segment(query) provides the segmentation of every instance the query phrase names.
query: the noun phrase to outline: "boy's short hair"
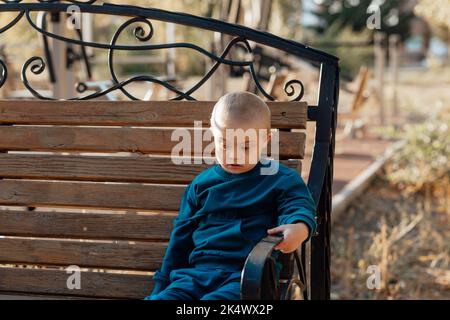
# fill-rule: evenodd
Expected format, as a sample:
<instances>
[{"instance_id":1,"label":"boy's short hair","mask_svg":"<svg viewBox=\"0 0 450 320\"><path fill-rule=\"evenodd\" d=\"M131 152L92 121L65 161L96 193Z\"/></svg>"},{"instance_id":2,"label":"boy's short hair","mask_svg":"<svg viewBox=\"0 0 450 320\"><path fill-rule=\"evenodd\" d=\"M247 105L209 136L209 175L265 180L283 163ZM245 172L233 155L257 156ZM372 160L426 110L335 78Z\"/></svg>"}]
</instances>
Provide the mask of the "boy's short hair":
<instances>
[{"instance_id":1,"label":"boy's short hair","mask_svg":"<svg viewBox=\"0 0 450 320\"><path fill-rule=\"evenodd\" d=\"M247 122L253 121L259 118L261 118L262 128L270 130L271 126L271 113L269 108L265 101L253 93L242 91L244 92L234 92L228 93L219 98L213 109L211 116L211 126L215 126L217 128L221 128L221 126L217 124L217 112L221 112L226 117L232 120Z\"/></svg>"}]
</instances>

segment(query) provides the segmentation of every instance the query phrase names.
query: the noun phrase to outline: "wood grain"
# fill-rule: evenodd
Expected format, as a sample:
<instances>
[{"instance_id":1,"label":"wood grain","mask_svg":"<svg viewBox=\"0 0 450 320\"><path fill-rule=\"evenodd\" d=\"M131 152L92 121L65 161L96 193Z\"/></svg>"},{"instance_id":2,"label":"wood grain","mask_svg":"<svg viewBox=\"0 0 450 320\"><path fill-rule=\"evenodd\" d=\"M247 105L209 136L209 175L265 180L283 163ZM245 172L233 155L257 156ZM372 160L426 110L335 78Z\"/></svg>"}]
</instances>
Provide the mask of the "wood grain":
<instances>
[{"instance_id":1,"label":"wood grain","mask_svg":"<svg viewBox=\"0 0 450 320\"><path fill-rule=\"evenodd\" d=\"M135 183L124 184L77 182L51 182L45 181L11 180L4 179L0 181L0 204L9 205L45 206L50 207L58 206L81 207L112 208L160 210L178 210L186 185L159 185L157 184L147 185Z\"/></svg>"},{"instance_id":2,"label":"wood grain","mask_svg":"<svg viewBox=\"0 0 450 320\"><path fill-rule=\"evenodd\" d=\"M133 152L145 154L160 154L171 155L175 147L183 142L184 152L174 154L175 156L198 155L203 155L206 147L212 143L212 139L204 142L200 135L198 147L194 147L195 139L194 130L188 129L182 131L184 139L179 136L174 136L174 142L171 137L175 129L161 128L111 128L105 127L101 128L83 127L31 126L0 126L0 149L7 150L61 151L108 152ZM305 132L279 132L279 155L280 159L297 158L303 158L305 147ZM268 154L270 154L271 147L269 142Z\"/></svg>"},{"instance_id":3,"label":"wood grain","mask_svg":"<svg viewBox=\"0 0 450 320\"><path fill-rule=\"evenodd\" d=\"M92 239L97 239L164 240L168 241L172 227L173 219L178 215L174 213L136 214L131 213L123 214L114 213L62 212L36 210L34 211L0 210L0 234L7 236L23 236L46 237Z\"/></svg>"},{"instance_id":4,"label":"wood grain","mask_svg":"<svg viewBox=\"0 0 450 320\"><path fill-rule=\"evenodd\" d=\"M209 120L215 101L82 101L48 101L22 100L18 103L10 100L0 100L0 123L29 124L81 125L107 125L160 126L174 126L178 127L193 126L194 121L203 121L204 126L209 125ZM272 128L289 128L302 129L306 128L307 116L307 104L303 102L267 102L271 112Z\"/></svg>"},{"instance_id":5,"label":"wood grain","mask_svg":"<svg viewBox=\"0 0 450 320\"><path fill-rule=\"evenodd\" d=\"M163 183L179 183L186 184L193 180L198 174L212 165L206 163L196 164L192 158L189 163L183 164L173 163L182 158L174 158L172 162L171 157L123 156L116 157L108 156L60 155L55 154L45 155L26 153L22 154L8 153L0 153L0 177L11 178L20 178L66 180L97 181ZM284 165L299 171L301 164L300 159L280 160Z\"/></svg>"},{"instance_id":6,"label":"wood grain","mask_svg":"<svg viewBox=\"0 0 450 320\"><path fill-rule=\"evenodd\" d=\"M154 270L160 267L167 246L167 242L130 242L126 241L104 242L89 242L78 240L41 239L37 238L5 237L0 239L0 263L5 264L30 264L53 265L65 266L74 265L81 267L96 267L110 269L147 270Z\"/></svg>"},{"instance_id":7,"label":"wood grain","mask_svg":"<svg viewBox=\"0 0 450 320\"><path fill-rule=\"evenodd\" d=\"M88 297L124 299L141 299L150 294L153 288L152 274L147 275L143 274L125 274L107 273L84 271L81 272L81 289L76 289L70 290L67 286L67 280L70 275L64 270L34 269L14 268L0 267L0 292L32 293L37 294L64 295Z\"/></svg>"}]
</instances>

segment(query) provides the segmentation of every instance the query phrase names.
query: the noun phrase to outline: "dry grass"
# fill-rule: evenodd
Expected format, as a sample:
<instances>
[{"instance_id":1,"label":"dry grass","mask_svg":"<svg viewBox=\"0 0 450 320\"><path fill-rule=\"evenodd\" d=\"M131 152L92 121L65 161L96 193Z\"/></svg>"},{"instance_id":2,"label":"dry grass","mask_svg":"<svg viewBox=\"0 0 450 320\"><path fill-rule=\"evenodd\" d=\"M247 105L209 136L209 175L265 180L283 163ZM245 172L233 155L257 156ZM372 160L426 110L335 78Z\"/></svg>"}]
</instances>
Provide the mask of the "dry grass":
<instances>
[{"instance_id":1,"label":"dry grass","mask_svg":"<svg viewBox=\"0 0 450 320\"><path fill-rule=\"evenodd\" d=\"M369 190L349 208L348 214L334 225L332 243L332 279L333 283L332 298L339 299L450 299L450 272L449 268L450 254L450 212L449 208L450 180L449 175L421 191L411 194L399 189L388 181L384 174L379 176ZM369 265L377 265L381 273L381 288L377 290L368 290L366 283L370 274L366 272Z\"/></svg>"},{"instance_id":2,"label":"dry grass","mask_svg":"<svg viewBox=\"0 0 450 320\"><path fill-rule=\"evenodd\" d=\"M448 131L450 124L450 92L447 87L450 82L450 69L402 69L400 75L399 96L400 126L387 136L394 134L399 138L407 140L407 145L384 169L367 191L352 204L345 215L332 226L332 299L450 299L450 155ZM374 290L368 289L366 283L371 274L367 272L369 266L377 266L381 273L380 289ZM388 82L387 96L390 100L391 89ZM376 106L366 111L372 110L376 116L377 110ZM386 135L386 127L382 133Z\"/></svg>"}]
</instances>

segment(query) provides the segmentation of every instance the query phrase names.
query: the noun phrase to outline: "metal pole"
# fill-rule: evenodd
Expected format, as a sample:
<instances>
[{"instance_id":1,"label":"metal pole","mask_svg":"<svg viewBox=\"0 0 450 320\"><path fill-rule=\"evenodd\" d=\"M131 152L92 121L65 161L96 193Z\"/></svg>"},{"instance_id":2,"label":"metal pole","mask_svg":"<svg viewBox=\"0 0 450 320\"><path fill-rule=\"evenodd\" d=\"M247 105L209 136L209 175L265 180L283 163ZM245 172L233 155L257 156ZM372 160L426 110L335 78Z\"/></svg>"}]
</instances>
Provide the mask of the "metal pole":
<instances>
[{"instance_id":1,"label":"metal pole","mask_svg":"<svg viewBox=\"0 0 450 320\"><path fill-rule=\"evenodd\" d=\"M449 40L447 42L448 46L447 50L447 54L446 65L450 65L450 24L447 28L448 36L447 36Z\"/></svg>"},{"instance_id":2,"label":"metal pole","mask_svg":"<svg viewBox=\"0 0 450 320\"><path fill-rule=\"evenodd\" d=\"M65 42L52 39L52 49L54 65L55 69L56 81L53 87L53 98L64 99L70 98L75 96L75 80L72 67L68 62L67 50L69 46ZM51 13L51 33L64 36L65 32L65 22L61 18L61 13L57 12Z\"/></svg>"},{"instance_id":3,"label":"metal pole","mask_svg":"<svg viewBox=\"0 0 450 320\"><path fill-rule=\"evenodd\" d=\"M89 13L82 13L82 17L81 21L82 25L82 32L84 41L89 42L93 42L93 14ZM89 47L86 47L86 51L89 56L93 54L93 48Z\"/></svg>"},{"instance_id":4,"label":"metal pole","mask_svg":"<svg viewBox=\"0 0 450 320\"><path fill-rule=\"evenodd\" d=\"M394 34L389 36L389 57L391 76L392 84L391 82L392 92L392 112L393 118L399 117L398 100L398 88L399 66L399 49L400 35Z\"/></svg>"},{"instance_id":5,"label":"metal pole","mask_svg":"<svg viewBox=\"0 0 450 320\"><path fill-rule=\"evenodd\" d=\"M384 88L385 82L384 84L385 61L385 54L384 41L386 37L384 33L375 33L374 37L375 63L375 72L377 80L378 86L379 113L379 121L380 125L385 125L385 115L384 92Z\"/></svg>"},{"instance_id":6,"label":"metal pole","mask_svg":"<svg viewBox=\"0 0 450 320\"><path fill-rule=\"evenodd\" d=\"M308 187L314 200L317 205L317 234L311 238L311 264L310 268L311 294L311 300L329 300L331 284L330 268L331 250L330 252L332 191L333 169L335 135L337 108L338 104L339 70L337 66L322 64L320 74L319 98L318 106L308 110L308 116L311 120L310 111L314 110L318 114L312 115L316 120L316 134L312 161L308 181Z\"/></svg>"}]
</instances>

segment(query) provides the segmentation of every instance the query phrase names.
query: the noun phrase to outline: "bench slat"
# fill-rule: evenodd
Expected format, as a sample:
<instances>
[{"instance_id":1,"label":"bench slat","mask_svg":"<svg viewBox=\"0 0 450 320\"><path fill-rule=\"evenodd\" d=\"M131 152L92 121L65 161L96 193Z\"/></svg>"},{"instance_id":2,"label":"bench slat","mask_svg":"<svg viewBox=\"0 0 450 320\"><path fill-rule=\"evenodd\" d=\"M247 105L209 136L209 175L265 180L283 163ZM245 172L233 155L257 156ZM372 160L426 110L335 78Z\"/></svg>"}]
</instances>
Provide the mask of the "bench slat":
<instances>
[{"instance_id":1,"label":"bench slat","mask_svg":"<svg viewBox=\"0 0 450 320\"><path fill-rule=\"evenodd\" d=\"M0 149L11 150L60 151L110 152L133 152L149 154L163 154L170 155L174 147L181 142L171 140L173 129L153 128L149 129L137 128L105 128L67 127L12 126L0 126ZM280 142L279 149L280 158L303 158L305 146L305 132L280 132L279 138ZM189 130L192 138L191 155L196 154L193 146L194 140L194 130ZM200 153L212 142L202 141L203 145L199 151ZM270 155L270 145L267 151Z\"/></svg>"},{"instance_id":2,"label":"bench slat","mask_svg":"<svg viewBox=\"0 0 450 320\"><path fill-rule=\"evenodd\" d=\"M178 210L186 185L147 185L134 183L126 184L78 182L51 182L43 181L11 180L5 179L0 181L0 204L9 205L50 206L88 207L105 208L122 208L154 210Z\"/></svg>"},{"instance_id":3,"label":"bench slat","mask_svg":"<svg viewBox=\"0 0 450 320\"><path fill-rule=\"evenodd\" d=\"M21 154L7 153L0 153L0 177L13 178L22 178L68 180L100 181L135 182L158 183L189 183L202 171L212 166L206 163L198 164L175 164L170 157L147 157L143 156L133 157L125 157L70 155L44 155L25 153ZM292 159L279 161L285 165L300 171L301 160Z\"/></svg>"},{"instance_id":4,"label":"bench slat","mask_svg":"<svg viewBox=\"0 0 450 320\"><path fill-rule=\"evenodd\" d=\"M152 101L148 102L138 101L82 101L47 101L25 100L18 102L6 100L0 100L0 123L30 124L101 125L170 126L193 126L194 121L202 120L205 126L209 125L209 118L215 102L211 101ZM307 119L307 106L305 102L267 102L272 114L272 128L286 128L305 129Z\"/></svg>"},{"instance_id":5,"label":"bench slat","mask_svg":"<svg viewBox=\"0 0 450 320\"><path fill-rule=\"evenodd\" d=\"M8 292L59 295L64 295L88 297L111 298L136 299L141 299L150 294L153 288L152 273L148 274L127 274L105 273L85 271L81 271L81 289L75 289L71 290L67 288L67 280L70 275L63 270L33 269L16 268L0 267L0 291Z\"/></svg>"},{"instance_id":6,"label":"bench slat","mask_svg":"<svg viewBox=\"0 0 450 320\"><path fill-rule=\"evenodd\" d=\"M107 242L89 242L77 240L64 240L32 238L12 238L6 237L0 239L0 263L5 264L27 264L56 265L63 266L76 265L80 267L95 267L109 269L146 270L154 270L160 267L167 246L167 242L129 242L125 241Z\"/></svg>"},{"instance_id":7,"label":"bench slat","mask_svg":"<svg viewBox=\"0 0 450 320\"><path fill-rule=\"evenodd\" d=\"M41 211L39 210L32 211L4 210L0 210L0 235L68 238L99 239L121 239L164 240L168 241L172 227L172 223L177 214L173 213L140 214L96 213L70 212Z\"/></svg>"}]
</instances>

